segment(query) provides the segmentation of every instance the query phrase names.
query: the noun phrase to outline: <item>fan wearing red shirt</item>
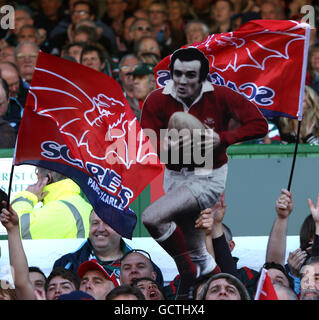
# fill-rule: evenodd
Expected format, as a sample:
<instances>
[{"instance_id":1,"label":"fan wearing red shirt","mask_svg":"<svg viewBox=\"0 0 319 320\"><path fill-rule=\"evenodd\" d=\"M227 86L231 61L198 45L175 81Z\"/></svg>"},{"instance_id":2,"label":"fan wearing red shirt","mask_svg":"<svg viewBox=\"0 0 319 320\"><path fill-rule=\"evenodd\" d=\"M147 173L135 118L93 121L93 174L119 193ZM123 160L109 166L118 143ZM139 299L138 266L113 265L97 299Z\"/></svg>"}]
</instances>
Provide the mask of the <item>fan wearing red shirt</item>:
<instances>
[{"instance_id":1,"label":"fan wearing red shirt","mask_svg":"<svg viewBox=\"0 0 319 320\"><path fill-rule=\"evenodd\" d=\"M267 122L255 105L238 93L224 86L212 85L207 79L209 68L209 62L203 53L194 47L176 50L171 57L170 66L170 71L172 79L168 81L165 87L153 91L146 99L142 110L141 123L143 129L152 129L156 134L157 151L160 157L163 150L170 151L174 146L174 142L168 142L161 138L161 130L171 127L172 120L171 116L177 117L174 122L180 124L186 121L186 127L195 129L192 124L187 125L188 118L179 117L185 113L194 116L201 125L197 129L206 128L201 146L213 150L210 154L210 158L205 160L205 168L198 168L197 163L185 164L182 159L177 163L165 162L165 167L163 187L166 194L146 208L142 215L142 221L151 235L170 255L174 260L178 269L181 279L177 294L177 299L187 299L190 285L198 276L216 272L218 268L214 259L206 250L204 231L195 228L195 221L202 210L214 206L224 191L226 183L227 171L227 160L226 149L229 145L246 140L260 138L266 135L268 131L268 126ZM211 169L207 170L206 162L211 162Z\"/></svg>"}]
</instances>

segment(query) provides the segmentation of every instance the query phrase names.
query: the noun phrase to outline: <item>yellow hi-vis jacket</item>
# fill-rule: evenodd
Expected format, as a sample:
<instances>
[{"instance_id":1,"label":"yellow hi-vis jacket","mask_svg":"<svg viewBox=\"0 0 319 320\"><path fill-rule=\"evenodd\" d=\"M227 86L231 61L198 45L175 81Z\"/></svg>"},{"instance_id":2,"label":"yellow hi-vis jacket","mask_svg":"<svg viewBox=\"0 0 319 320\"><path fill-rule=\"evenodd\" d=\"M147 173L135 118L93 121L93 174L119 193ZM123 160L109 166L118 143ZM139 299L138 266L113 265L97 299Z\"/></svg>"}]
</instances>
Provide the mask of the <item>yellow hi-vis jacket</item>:
<instances>
[{"instance_id":1,"label":"yellow hi-vis jacket","mask_svg":"<svg viewBox=\"0 0 319 320\"><path fill-rule=\"evenodd\" d=\"M42 206L37 205L39 200L36 195L28 191L24 191L15 195L11 204L13 209L16 211L19 217L20 228L20 232L22 239L54 239L77 238L87 238L89 234L89 218L92 208L89 202L80 195L80 187L70 179L65 179L48 185L44 187L43 192L49 192L44 197Z\"/></svg>"}]
</instances>

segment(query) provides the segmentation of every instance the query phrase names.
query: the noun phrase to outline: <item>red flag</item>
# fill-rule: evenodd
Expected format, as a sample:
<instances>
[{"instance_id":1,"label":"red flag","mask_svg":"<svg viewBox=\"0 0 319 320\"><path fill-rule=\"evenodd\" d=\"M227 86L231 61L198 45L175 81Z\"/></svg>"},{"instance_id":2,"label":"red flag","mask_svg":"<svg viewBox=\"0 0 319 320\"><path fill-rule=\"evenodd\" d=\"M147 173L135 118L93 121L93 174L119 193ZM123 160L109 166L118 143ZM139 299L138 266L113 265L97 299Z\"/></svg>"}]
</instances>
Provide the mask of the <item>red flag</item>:
<instances>
[{"instance_id":1,"label":"red flag","mask_svg":"<svg viewBox=\"0 0 319 320\"><path fill-rule=\"evenodd\" d=\"M76 63L41 52L38 58L27 100L17 140L14 164L32 164L57 171L73 179L82 189L98 215L116 231L127 238L131 238L136 222L136 216L129 206L143 190L149 182L161 172L162 167L156 153L148 139L145 135L124 96L120 85L113 79L99 72Z\"/></svg>"},{"instance_id":2,"label":"red flag","mask_svg":"<svg viewBox=\"0 0 319 320\"><path fill-rule=\"evenodd\" d=\"M257 290L256 291L255 300L278 300L278 298L274 288L271 280L267 273L267 270L263 268L262 271L258 284Z\"/></svg>"},{"instance_id":3,"label":"red flag","mask_svg":"<svg viewBox=\"0 0 319 320\"><path fill-rule=\"evenodd\" d=\"M204 53L210 62L210 73L207 79L214 84L227 86L240 93L257 105L266 117L279 116L286 116L301 119L307 61L310 25L288 20L254 20L244 24L238 29L232 32L210 35L202 43L194 43L188 46L196 47ZM163 87L170 78L169 68L170 56L166 56L153 70L159 87Z\"/></svg>"}]
</instances>

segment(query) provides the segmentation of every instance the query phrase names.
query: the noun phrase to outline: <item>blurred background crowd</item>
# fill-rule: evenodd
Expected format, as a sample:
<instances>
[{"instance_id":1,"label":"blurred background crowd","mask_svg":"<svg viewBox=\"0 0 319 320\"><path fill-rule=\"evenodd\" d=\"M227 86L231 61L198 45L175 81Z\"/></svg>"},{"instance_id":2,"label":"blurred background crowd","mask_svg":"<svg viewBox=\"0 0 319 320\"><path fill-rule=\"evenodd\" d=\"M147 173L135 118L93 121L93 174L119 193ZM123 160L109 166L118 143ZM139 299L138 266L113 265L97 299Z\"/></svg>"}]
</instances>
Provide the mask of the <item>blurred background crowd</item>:
<instances>
[{"instance_id":1,"label":"blurred background crowd","mask_svg":"<svg viewBox=\"0 0 319 320\"><path fill-rule=\"evenodd\" d=\"M303 6L311 5L315 16L315 26L317 24L319 5L317 1L305 0L183 0L154 0L111 0L89 1L38 0L30 1L0 1L1 6L8 4L14 7L15 29L0 29L0 69L1 75L0 98L0 148L13 148L18 130L39 50L74 61L104 73L112 77L121 84L125 96L139 121L144 99L156 87L152 68L163 58L184 45L202 41L210 34L233 31L248 20L263 19L292 19L300 21L304 15ZM319 144L319 49L317 28L313 26L311 33L304 105L304 114L299 143ZM298 124L296 120L285 118L269 119L269 133L265 138L248 143L295 143Z\"/></svg>"}]
</instances>

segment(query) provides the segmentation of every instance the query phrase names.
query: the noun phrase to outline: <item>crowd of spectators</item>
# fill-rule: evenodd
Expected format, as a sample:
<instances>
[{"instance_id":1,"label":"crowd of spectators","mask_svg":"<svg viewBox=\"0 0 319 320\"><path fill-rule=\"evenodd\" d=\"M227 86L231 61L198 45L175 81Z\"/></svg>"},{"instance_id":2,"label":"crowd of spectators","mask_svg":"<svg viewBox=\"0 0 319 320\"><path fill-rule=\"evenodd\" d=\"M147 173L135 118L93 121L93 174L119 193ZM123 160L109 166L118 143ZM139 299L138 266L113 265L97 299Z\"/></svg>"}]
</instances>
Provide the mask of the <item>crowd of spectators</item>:
<instances>
[{"instance_id":1,"label":"crowd of spectators","mask_svg":"<svg viewBox=\"0 0 319 320\"><path fill-rule=\"evenodd\" d=\"M235 31L241 24L254 19L301 19L301 7L313 3L306 0L271 0L267 1L253 0L170 0L164 1L136 0L74 1L50 0L26 1L1 1L15 7L15 29L0 30L0 148L13 148L23 113L26 99L39 51L45 52L65 58L102 72L118 81L121 85L125 96L136 116L140 120L143 101L155 87L153 68L163 58L182 46L204 40L209 34ZM0 219L7 231L11 266L15 272L14 285L8 283L0 288L0 299L60 300L173 300L179 283L179 275L168 285L165 284L161 271L152 259L150 254L141 249L133 249L88 206L83 216L87 240L77 252L67 253L53 264L51 273L47 276L38 268L29 266L22 244L21 223L18 201L32 202L25 196L15 201L9 209L2 209ZM287 221L293 209L292 193L283 188L276 203L277 216L270 234L263 268L267 269L279 299L292 300L319 299L319 286L315 277L319 263L319 196L316 204L308 200L310 213L300 230L300 245L285 262ZM234 245L230 228L222 223L226 208L223 196L216 207L202 211L195 227L205 231L207 251L214 257L221 272L197 278L190 290L189 300L247 300L254 299L261 271L244 268L237 269L238 258L231 256ZM319 146L319 46L317 30L313 28L310 45L300 142ZM292 118L269 119L269 135L253 143L263 144L296 142L298 122ZM2 200L8 200L2 194ZM58 178L54 183L61 183Z\"/></svg>"},{"instance_id":2,"label":"crowd of spectators","mask_svg":"<svg viewBox=\"0 0 319 320\"><path fill-rule=\"evenodd\" d=\"M118 233L100 219L94 211L89 214L90 228L88 238L77 252L67 253L55 262L48 277L37 266L29 266L21 238L20 224L23 223L15 210L11 208L1 210L0 221L7 230L10 262L11 268L14 272L13 283L1 281L0 299L9 300L165 300L175 300L180 278L178 273L170 283L164 281L162 272L153 260L150 253L138 248L132 249ZM203 210L195 223L195 228L201 229L205 233L207 251L215 258L219 271L210 272L195 279L189 289L188 300L254 300L263 269L267 269L267 274L272 282L278 300L319 300L318 270L319 264L319 193L315 203L309 198L308 201L310 214L306 216L300 230L300 246L290 253L286 262L286 248L288 220L294 209L292 193L286 189L282 189L275 204L276 216L269 234L264 264L257 271L246 266L237 269L238 257L231 255L235 245L230 228L223 223L226 207L224 195L214 207ZM6 194L1 191L2 206L6 207Z\"/></svg>"}]
</instances>

